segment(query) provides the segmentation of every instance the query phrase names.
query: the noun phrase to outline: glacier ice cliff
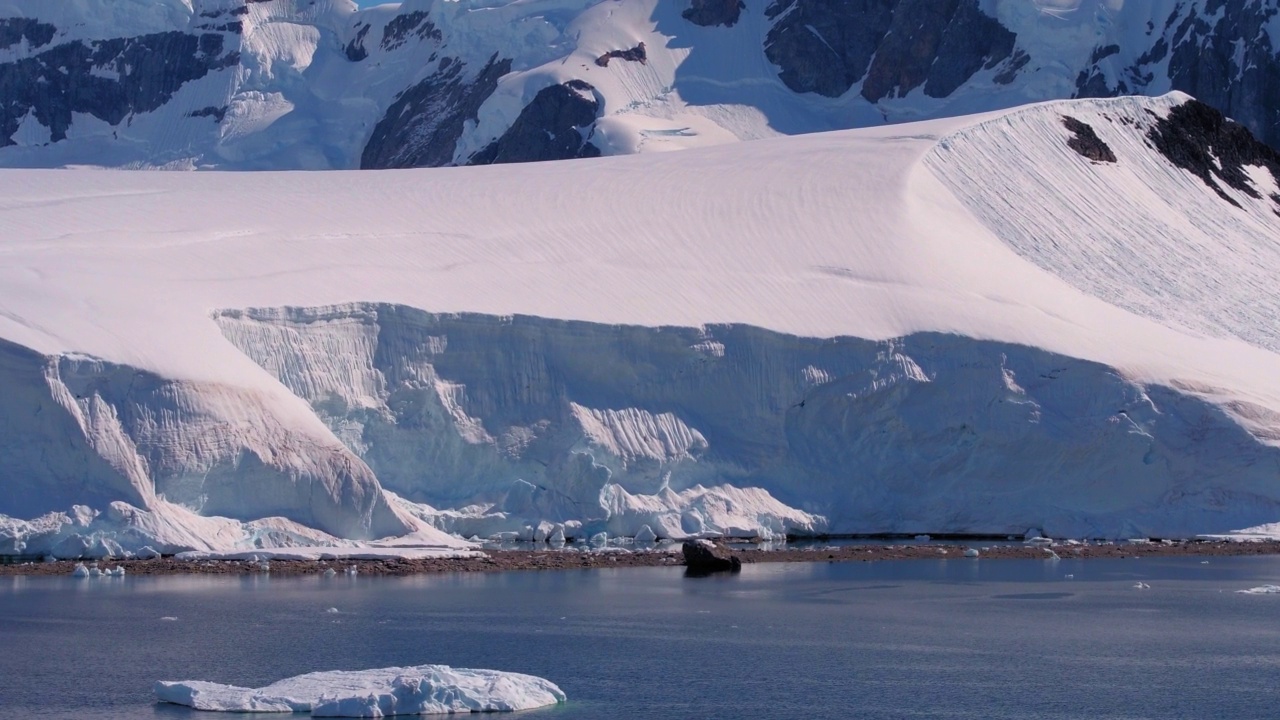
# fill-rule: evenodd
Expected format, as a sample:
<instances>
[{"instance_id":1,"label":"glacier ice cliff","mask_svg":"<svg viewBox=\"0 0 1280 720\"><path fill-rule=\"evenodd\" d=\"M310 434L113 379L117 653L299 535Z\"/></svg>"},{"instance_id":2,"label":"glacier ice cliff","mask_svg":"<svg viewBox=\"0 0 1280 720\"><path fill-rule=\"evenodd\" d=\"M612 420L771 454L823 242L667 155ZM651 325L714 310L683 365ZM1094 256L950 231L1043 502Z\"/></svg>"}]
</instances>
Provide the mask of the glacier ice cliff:
<instances>
[{"instance_id":1,"label":"glacier ice cliff","mask_svg":"<svg viewBox=\"0 0 1280 720\"><path fill-rule=\"evenodd\" d=\"M1016 345L925 332L885 343L849 338L807 339L740 325L648 328L516 317L434 314L401 306L373 305L228 311L217 318L227 338L311 405L338 437L367 463L384 487L414 502L447 507L476 506L538 520L606 523L613 510L652 504L654 514L643 519L663 538L706 531L698 507L660 498L709 485L760 488L778 502L797 509L774 532L893 532L1020 533L1034 526L1055 534L1104 536L1193 534L1213 525L1244 527L1275 516L1280 451L1249 434L1219 408L1173 387L1136 385L1109 367Z\"/></svg>"},{"instance_id":2,"label":"glacier ice cliff","mask_svg":"<svg viewBox=\"0 0 1280 720\"><path fill-rule=\"evenodd\" d=\"M391 508L368 467L340 444L284 422L268 398L239 388L170 380L146 372L87 357L48 358L6 341L0 341L0 383L6 390L0 404L0 454L5 480L0 486L0 512L28 518L79 504L102 508L117 500L139 509L154 506L159 499L180 504L206 514L249 520L278 515L345 538L372 538L408 533L413 527Z\"/></svg>"}]
</instances>

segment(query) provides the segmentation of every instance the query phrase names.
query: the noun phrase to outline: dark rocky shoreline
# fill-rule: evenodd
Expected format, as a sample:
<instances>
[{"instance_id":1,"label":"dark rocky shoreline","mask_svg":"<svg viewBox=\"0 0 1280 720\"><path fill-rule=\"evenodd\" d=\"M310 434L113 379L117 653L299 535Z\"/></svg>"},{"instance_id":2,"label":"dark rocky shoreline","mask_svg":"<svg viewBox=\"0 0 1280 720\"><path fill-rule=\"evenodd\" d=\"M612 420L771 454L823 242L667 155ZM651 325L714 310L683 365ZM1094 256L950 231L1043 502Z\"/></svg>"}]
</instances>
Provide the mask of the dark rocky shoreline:
<instances>
[{"instance_id":1,"label":"dark rocky shoreline","mask_svg":"<svg viewBox=\"0 0 1280 720\"><path fill-rule=\"evenodd\" d=\"M98 561L101 568L124 567L128 575L320 575L332 567L342 578L346 569L354 566L359 576L402 576L424 574L650 567L683 567L685 563L678 544L650 550L595 552L532 550L489 550L483 557L331 561L271 560L267 571L259 563L247 561L178 560L173 558ZM1063 559L1130 558L1188 556L1206 557L1280 555L1280 540L1250 541L1192 541L1031 545L984 545L980 543L928 543L901 545L851 545L773 549L733 546L729 550L744 565L781 562L864 562L943 559L964 562L1011 559L1051 559L1055 555ZM0 576L71 575L76 561L0 564ZM980 557L976 559L964 556L968 548L978 549Z\"/></svg>"}]
</instances>

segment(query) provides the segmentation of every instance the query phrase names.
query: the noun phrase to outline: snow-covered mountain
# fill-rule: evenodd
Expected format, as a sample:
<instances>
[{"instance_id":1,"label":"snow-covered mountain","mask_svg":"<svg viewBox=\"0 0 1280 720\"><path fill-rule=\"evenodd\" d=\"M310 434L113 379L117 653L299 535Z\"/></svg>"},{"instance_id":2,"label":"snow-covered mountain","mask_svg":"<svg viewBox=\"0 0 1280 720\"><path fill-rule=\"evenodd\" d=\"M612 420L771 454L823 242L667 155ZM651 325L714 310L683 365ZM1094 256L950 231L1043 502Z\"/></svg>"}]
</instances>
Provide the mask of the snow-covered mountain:
<instances>
[{"instance_id":1,"label":"snow-covered mountain","mask_svg":"<svg viewBox=\"0 0 1280 720\"><path fill-rule=\"evenodd\" d=\"M0 165L14 167L92 166L249 169L392 168L513 162L661 151L770 137L982 112L1050 99L1184 91L1233 117L1271 145L1280 145L1280 0L1191 0L1151 2L1108 0L413 0L361 10L348 0L0 0Z\"/></svg>"},{"instance_id":2,"label":"snow-covered mountain","mask_svg":"<svg viewBox=\"0 0 1280 720\"><path fill-rule=\"evenodd\" d=\"M247 549L262 545L341 544L399 535L401 544L461 546L460 534L546 536L921 532L1168 536L1230 531L1280 521L1280 289L1280 157L1243 128L1185 95L1066 101L977 116L573 163L360 173L154 173L0 170L0 513L0 552L83 554L121 547Z\"/></svg>"}]
</instances>

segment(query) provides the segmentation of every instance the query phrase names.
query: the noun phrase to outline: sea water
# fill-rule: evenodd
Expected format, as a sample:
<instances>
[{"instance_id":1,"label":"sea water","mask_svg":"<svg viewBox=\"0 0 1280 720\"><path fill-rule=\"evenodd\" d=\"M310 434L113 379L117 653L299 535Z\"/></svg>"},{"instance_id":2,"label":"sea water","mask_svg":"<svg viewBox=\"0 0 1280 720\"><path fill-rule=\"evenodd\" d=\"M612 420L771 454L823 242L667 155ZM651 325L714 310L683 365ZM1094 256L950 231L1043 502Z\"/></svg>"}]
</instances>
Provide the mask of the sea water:
<instances>
[{"instance_id":1,"label":"sea water","mask_svg":"<svg viewBox=\"0 0 1280 720\"><path fill-rule=\"evenodd\" d=\"M309 671L436 663L531 673L555 681L570 697L568 705L519 715L527 719L644 718L1055 718L1280 718L1274 689L1280 676L1280 595L1245 595L1236 591L1280 581L1280 558L1022 561L960 560L747 566L741 574L687 579L679 567L401 577L250 577L0 578L0 718L221 718L155 702L149 690L156 679L198 679L256 687Z\"/></svg>"}]
</instances>

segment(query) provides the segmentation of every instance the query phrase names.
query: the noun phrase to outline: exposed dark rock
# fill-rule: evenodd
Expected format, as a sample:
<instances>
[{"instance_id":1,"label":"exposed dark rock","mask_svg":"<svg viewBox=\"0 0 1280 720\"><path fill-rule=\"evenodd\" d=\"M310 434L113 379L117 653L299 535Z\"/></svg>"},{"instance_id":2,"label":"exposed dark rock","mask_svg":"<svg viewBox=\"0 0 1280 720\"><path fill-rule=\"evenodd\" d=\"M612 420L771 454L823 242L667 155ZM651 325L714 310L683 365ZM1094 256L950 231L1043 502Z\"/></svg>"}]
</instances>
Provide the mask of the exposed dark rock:
<instances>
[{"instance_id":1,"label":"exposed dark rock","mask_svg":"<svg viewBox=\"0 0 1280 720\"><path fill-rule=\"evenodd\" d=\"M216 25L210 25L202 26L200 29L207 31L224 32L238 35L243 33L243 24L239 21L234 21Z\"/></svg>"},{"instance_id":2,"label":"exposed dark rock","mask_svg":"<svg viewBox=\"0 0 1280 720\"><path fill-rule=\"evenodd\" d=\"M1096 63L1108 57L1119 54L1121 49L1119 45L1111 44L1110 45L1097 47L1093 51L1090 62Z\"/></svg>"},{"instance_id":3,"label":"exposed dark rock","mask_svg":"<svg viewBox=\"0 0 1280 720\"><path fill-rule=\"evenodd\" d=\"M1018 72L1030 62L1030 55L1024 50L1019 48L1014 51L1012 56L1004 65L1003 69L993 77L993 81L998 84L1003 85L1011 84L1016 78Z\"/></svg>"},{"instance_id":4,"label":"exposed dark rock","mask_svg":"<svg viewBox=\"0 0 1280 720\"><path fill-rule=\"evenodd\" d=\"M1116 163L1117 158L1112 150L1097 134L1093 127L1071 116L1062 116L1063 125L1075 136L1068 140L1068 146L1082 156L1094 162Z\"/></svg>"},{"instance_id":5,"label":"exposed dark rock","mask_svg":"<svg viewBox=\"0 0 1280 720\"><path fill-rule=\"evenodd\" d=\"M224 53L224 35L218 33L192 34L174 31L121 39L67 43L14 62L0 63L0 146L13 145L12 136L28 113L50 130L52 142L64 140L74 113L87 113L116 126L130 114L152 111L164 104L186 83L199 79L213 71L233 66L239 62L238 52Z\"/></svg>"},{"instance_id":6,"label":"exposed dark rock","mask_svg":"<svg viewBox=\"0 0 1280 720\"><path fill-rule=\"evenodd\" d=\"M593 86L580 80L573 80L545 88L538 93L503 136L473 156L468 163L474 165L529 162L598 157L601 151L589 141L591 129L599 114L600 106Z\"/></svg>"},{"instance_id":7,"label":"exposed dark rock","mask_svg":"<svg viewBox=\"0 0 1280 720\"><path fill-rule=\"evenodd\" d=\"M345 46L344 51L347 58L353 62L358 62L368 58L368 52L364 46L364 40L371 27L368 23L361 25L354 38Z\"/></svg>"},{"instance_id":8,"label":"exposed dark rock","mask_svg":"<svg viewBox=\"0 0 1280 720\"><path fill-rule=\"evenodd\" d=\"M1175 165L1196 175L1225 200L1239 208L1239 203L1222 189L1224 185L1253 198L1262 198L1245 171L1244 166L1258 166L1268 169L1276 181L1280 183L1280 153L1259 140L1244 126L1226 118L1222 113L1204 103L1192 100L1173 109L1166 118L1157 118L1147 137L1157 150Z\"/></svg>"},{"instance_id":9,"label":"exposed dark rock","mask_svg":"<svg viewBox=\"0 0 1280 720\"><path fill-rule=\"evenodd\" d=\"M403 45L410 36L438 41L442 40L442 34L428 18L428 13L423 10L395 16L384 28L381 46L384 50L393 50Z\"/></svg>"},{"instance_id":10,"label":"exposed dark rock","mask_svg":"<svg viewBox=\"0 0 1280 720\"><path fill-rule=\"evenodd\" d=\"M511 71L511 59L500 59L495 53L474 78L465 76L465 64L450 58L443 58L436 72L399 95L376 126L362 154L361 168L372 169L445 166L452 163L457 144L467 121L476 119L479 107L495 90L499 78Z\"/></svg>"},{"instance_id":11,"label":"exposed dark rock","mask_svg":"<svg viewBox=\"0 0 1280 720\"><path fill-rule=\"evenodd\" d=\"M766 57L781 69L780 77L791 90L838 97L865 78L861 94L872 103L889 96L902 96L922 86L930 97L947 97L981 69L993 69L1013 57L1016 35L981 11L977 0L776 0L765 13L776 22L766 38ZM1016 60L1025 65L1025 54Z\"/></svg>"},{"instance_id":12,"label":"exposed dark rock","mask_svg":"<svg viewBox=\"0 0 1280 720\"><path fill-rule=\"evenodd\" d=\"M1268 26L1276 21L1280 11L1275 2L1259 3L1252 0L1210 0L1203 4L1170 3L1163 30L1153 38L1151 46L1126 67L1107 73L1097 64L1114 55L1101 48L1077 79L1076 97L1100 97L1149 92L1158 79L1167 77L1170 85L1158 87L1183 91L1234 118L1265 142L1280 148L1280 104L1273 99L1280 96L1280 48L1275 47Z\"/></svg>"},{"instance_id":13,"label":"exposed dark rock","mask_svg":"<svg viewBox=\"0 0 1280 720\"><path fill-rule=\"evenodd\" d=\"M741 568L741 560L731 552L727 546L707 540L685 540L682 546L683 555L688 573L692 575L704 575L717 572L738 572Z\"/></svg>"},{"instance_id":14,"label":"exposed dark rock","mask_svg":"<svg viewBox=\"0 0 1280 720\"><path fill-rule=\"evenodd\" d=\"M1109 86L1106 74L1097 68L1088 68L1081 71L1076 80L1077 89L1076 93L1077 97L1105 97L1130 93L1129 87L1122 81L1114 87Z\"/></svg>"},{"instance_id":15,"label":"exposed dark rock","mask_svg":"<svg viewBox=\"0 0 1280 720\"><path fill-rule=\"evenodd\" d=\"M977 3L961 0L945 29L933 63L926 77L924 91L926 95L937 98L948 97L980 70L994 69L1013 55L1016 36L997 21L980 10ZM908 89L901 89L900 94L904 94Z\"/></svg>"},{"instance_id":16,"label":"exposed dark rock","mask_svg":"<svg viewBox=\"0 0 1280 720\"><path fill-rule=\"evenodd\" d=\"M50 24L42 23L37 20L28 18L0 18L0 49L8 49L26 40L30 48L37 49L49 44L57 31L56 27Z\"/></svg>"},{"instance_id":17,"label":"exposed dark rock","mask_svg":"<svg viewBox=\"0 0 1280 720\"><path fill-rule=\"evenodd\" d=\"M645 42L640 42L636 47L626 50L612 50L602 55L596 59L595 64L601 67L607 67L612 59L616 59L647 64L647 56Z\"/></svg>"},{"instance_id":18,"label":"exposed dark rock","mask_svg":"<svg viewBox=\"0 0 1280 720\"><path fill-rule=\"evenodd\" d=\"M225 117L228 110L227 106L216 107L211 106L190 112L188 116L193 118L200 117L213 117L217 123L221 123Z\"/></svg>"},{"instance_id":19,"label":"exposed dark rock","mask_svg":"<svg viewBox=\"0 0 1280 720\"><path fill-rule=\"evenodd\" d=\"M682 16L691 22L704 27L719 26L731 27L737 23L746 4L741 0L691 0L690 7L683 11Z\"/></svg>"},{"instance_id":20,"label":"exposed dark rock","mask_svg":"<svg viewBox=\"0 0 1280 720\"><path fill-rule=\"evenodd\" d=\"M894 0L834 0L830 2L815 0L778 0L765 11L767 16L777 20L766 37L766 57L780 68L780 80L795 92L811 92L830 97L839 97L863 78L878 47L892 24Z\"/></svg>"}]
</instances>

